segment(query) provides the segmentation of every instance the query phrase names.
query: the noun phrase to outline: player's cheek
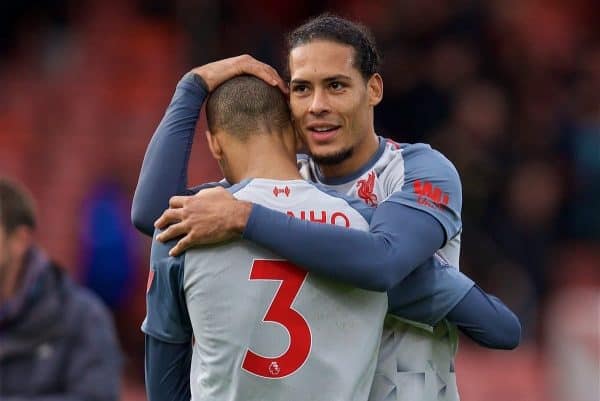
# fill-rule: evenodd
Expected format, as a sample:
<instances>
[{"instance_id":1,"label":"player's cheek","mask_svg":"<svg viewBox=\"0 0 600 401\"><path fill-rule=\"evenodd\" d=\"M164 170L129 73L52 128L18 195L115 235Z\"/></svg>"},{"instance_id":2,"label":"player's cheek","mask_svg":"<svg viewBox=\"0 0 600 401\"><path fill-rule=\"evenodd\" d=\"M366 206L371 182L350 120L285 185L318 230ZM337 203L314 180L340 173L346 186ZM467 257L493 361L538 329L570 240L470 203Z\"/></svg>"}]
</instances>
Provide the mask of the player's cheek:
<instances>
[{"instance_id":1,"label":"player's cheek","mask_svg":"<svg viewBox=\"0 0 600 401\"><path fill-rule=\"evenodd\" d=\"M301 119L306 119L310 112L311 107L313 103L314 97L313 95L308 95L304 96L299 96L291 100L290 107L291 111L295 118L301 121Z\"/></svg>"},{"instance_id":2,"label":"player's cheek","mask_svg":"<svg viewBox=\"0 0 600 401\"><path fill-rule=\"evenodd\" d=\"M301 139L306 141L311 139L311 137L310 132L305 128L307 127L299 126L297 127L297 131Z\"/></svg>"}]
</instances>

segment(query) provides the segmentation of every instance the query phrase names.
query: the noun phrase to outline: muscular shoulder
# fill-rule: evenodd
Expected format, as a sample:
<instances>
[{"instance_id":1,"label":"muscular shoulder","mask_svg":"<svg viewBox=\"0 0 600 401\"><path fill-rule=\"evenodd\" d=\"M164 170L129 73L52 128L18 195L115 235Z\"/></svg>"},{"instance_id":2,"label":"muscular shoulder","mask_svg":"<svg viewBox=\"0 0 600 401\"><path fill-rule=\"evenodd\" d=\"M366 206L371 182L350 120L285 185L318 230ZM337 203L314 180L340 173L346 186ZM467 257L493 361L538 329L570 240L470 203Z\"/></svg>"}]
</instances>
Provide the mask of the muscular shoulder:
<instances>
[{"instance_id":1,"label":"muscular shoulder","mask_svg":"<svg viewBox=\"0 0 600 401\"><path fill-rule=\"evenodd\" d=\"M458 174L453 164L441 153L434 149L430 145L422 143L410 144L398 144L388 141L385 151L376 165L376 172L384 187L384 199L396 192L410 190L412 186L419 185L423 183L437 183L437 187L442 186L454 195L461 192L461 186Z\"/></svg>"},{"instance_id":2,"label":"muscular shoulder","mask_svg":"<svg viewBox=\"0 0 600 401\"><path fill-rule=\"evenodd\" d=\"M429 144L418 143L416 144L402 144L401 151L404 168L404 173L407 178L412 179L421 177L426 178L438 178L444 180L453 180L456 184L460 184L458 173L452 162L445 157L442 153L432 148Z\"/></svg>"},{"instance_id":3,"label":"muscular shoulder","mask_svg":"<svg viewBox=\"0 0 600 401\"><path fill-rule=\"evenodd\" d=\"M285 181L264 179L253 179L248 183L240 183L241 189L234 193L235 198L253 202L262 206L303 219L363 229L367 228L373 211L361 201L323 185L298 179Z\"/></svg>"},{"instance_id":4,"label":"muscular shoulder","mask_svg":"<svg viewBox=\"0 0 600 401\"><path fill-rule=\"evenodd\" d=\"M460 216L462 205L462 191L460 179L457 171L453 164L442 154L426 144L401 144L395 156L390 164L390 171L386 171L381 175L386 178L385 182L388 192L387 201L402 204L425 212L433 216L441 223L445 230L447 240L454 238L460 231L462 227Z\"/></svg>"}]
</instances>

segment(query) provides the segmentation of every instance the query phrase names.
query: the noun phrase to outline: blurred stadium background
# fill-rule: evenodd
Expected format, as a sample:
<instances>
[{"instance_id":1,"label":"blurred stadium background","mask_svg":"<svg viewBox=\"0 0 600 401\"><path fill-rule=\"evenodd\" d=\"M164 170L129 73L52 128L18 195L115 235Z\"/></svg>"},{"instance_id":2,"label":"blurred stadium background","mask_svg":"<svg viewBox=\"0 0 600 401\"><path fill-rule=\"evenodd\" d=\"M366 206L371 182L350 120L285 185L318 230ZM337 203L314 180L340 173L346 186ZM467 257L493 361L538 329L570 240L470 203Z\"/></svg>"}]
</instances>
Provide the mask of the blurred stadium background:
<instances>
[{"instance_id":1,"label":"blurred stadium background","mask_svg":"<svg viewBox=\"0 0 600 401\"><path fill-rule=\"evenodd\" d=\"M254 1L147 0L8 0L0 2L0 174L23 181L32 191L38 203L40 218L39 239L52 256L70 269L74 277L97 292L112 309L127 357L122 400L143 400L143 338L138 328L143 318L149 240L136 233L129 222L129 209L145 147L164 111L179 78L192 67L215 59L247 53L281 68L283 34L308 17L327 10L360 20L372 28L384 57L385 98L376 113L378 133L405 142L429 142L456 163L464 188L462 270L477 280L484 289L501 297L520 317L525 329L521 347L511 352L488 351L463 338L456 368L463 401L591 401L600 399L600 21L598 0L384 0ZM220 176L200 137L191 160L191 183L212 180Z\"/></svg>"}]
</instances>

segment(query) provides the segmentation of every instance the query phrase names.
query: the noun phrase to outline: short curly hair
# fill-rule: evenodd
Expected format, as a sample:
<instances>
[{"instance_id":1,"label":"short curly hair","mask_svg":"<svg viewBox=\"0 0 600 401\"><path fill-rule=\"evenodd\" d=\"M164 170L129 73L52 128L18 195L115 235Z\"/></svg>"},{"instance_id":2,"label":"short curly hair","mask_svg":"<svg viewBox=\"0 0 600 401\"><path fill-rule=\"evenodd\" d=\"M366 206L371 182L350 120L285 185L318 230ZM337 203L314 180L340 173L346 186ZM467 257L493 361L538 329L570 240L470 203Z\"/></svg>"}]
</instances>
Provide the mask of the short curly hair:
<instances>
[{"instance_id":1,"label":"short curly hair","mask_svg":"<svg viewBox=\"0 0 600 401\"><path fill-rule=\"evenodd\" d=\"M365 79L369 79L373 74L378 73L381 62L381 57L377 49L373 35L366 26L327 12L309 20L288 34L287 39L287 52L288 56L293 49L297 47L311 42L315 40L327 40L350 46L355 50L355 56L354 65Z\"/></svg>"}]
</instances>

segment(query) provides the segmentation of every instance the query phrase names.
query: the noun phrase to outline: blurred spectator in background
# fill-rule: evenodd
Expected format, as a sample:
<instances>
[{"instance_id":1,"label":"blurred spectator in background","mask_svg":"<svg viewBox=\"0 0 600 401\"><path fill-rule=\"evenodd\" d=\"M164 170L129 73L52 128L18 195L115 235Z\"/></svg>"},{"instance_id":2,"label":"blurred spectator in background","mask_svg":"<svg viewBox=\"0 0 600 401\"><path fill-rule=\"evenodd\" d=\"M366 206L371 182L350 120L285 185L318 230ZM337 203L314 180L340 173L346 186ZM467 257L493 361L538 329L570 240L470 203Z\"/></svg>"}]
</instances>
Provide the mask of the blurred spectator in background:
<instances>
[{"instance_id":1,"label":"blurred spectator in background","mask_svg":"<svg viewBox=\"0 0 600 401\"><path fill-rule=\"evenodd\" d=\"M600 311L600 294L598 290L600 283L600 273L595 262L600 256L600 248L581 245L570 245L558 256L559 267L553 281L556 287L554 296L549 303L548 313L544 323L547 335L547 340L544 351L549 358L548 381L557 400L564 401L597 401L600 394L600 326L598 322Z\"/></svg>"},{"instance_id":2,"label":"blurred spectator in background","mask_svg":"<svg viewBox=\"0 0 600 401\"><path fill-rule=\"evenodd\" d=\"M568 158L572 163L571 202L567 209L568 222L567 227L570 234L576 238L588 240L600 240L600 214L598 210L600 195L600 45L582 53L578 70L578 75L575 80L572 91L572 101L570 105L570 114L564 125L564 136L567 143Z\"/></svg>"},{"instance_id":3,"label":"blurred spectator in background","mask_svg":"<svg viewBox=\"0 0 600 401\"><path fill-rule=\"evenodd\" d=\"M7 401L41 400L48 401L113 401L119 399L119 391L121 356L112 320L101 301L90 292L75 284L60 267L53 263L34 241L33 233L36 223L33 202L25 191L9 181L0 178L0 399Z\"/></svg>"}]
</instances>

